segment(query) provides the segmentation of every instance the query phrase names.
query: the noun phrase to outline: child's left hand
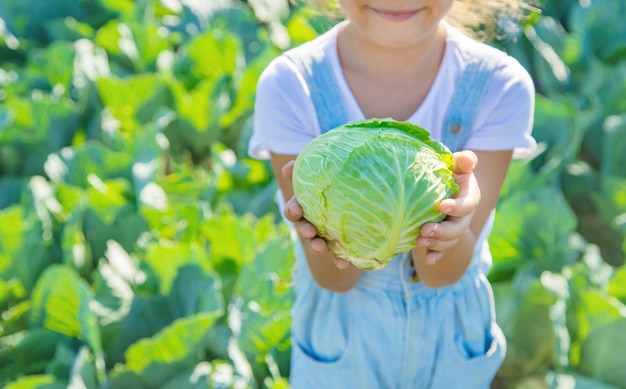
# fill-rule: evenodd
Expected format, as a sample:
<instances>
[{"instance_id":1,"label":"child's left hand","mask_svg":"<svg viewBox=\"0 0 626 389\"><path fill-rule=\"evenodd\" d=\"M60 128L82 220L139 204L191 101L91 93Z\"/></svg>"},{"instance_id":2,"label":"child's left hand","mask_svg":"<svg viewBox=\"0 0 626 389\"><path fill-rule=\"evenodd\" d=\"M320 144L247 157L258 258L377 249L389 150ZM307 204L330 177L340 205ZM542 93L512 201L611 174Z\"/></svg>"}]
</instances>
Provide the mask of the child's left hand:
<instances>
[{"instance_id":1,"label":"child's left hand","mask_svg":"<svg viewBox=\"0 0 626 389\"><path fill-rule=\"evenodd\" d=\"M473 172L478 162L477 157L472 151L464 150L453 154L454 158L454 176L459 188L458 194L453 198L442 201L440 205L440 211L448 216L444 221L437 223L426 223L421 230L421 235L417 239L417 245L427 249L425 263L433 265L442 257L445 250L455 246L463 235L469 229L471 221L481 199L481 195L476 178Z\"/></svg>"}]
</instances>

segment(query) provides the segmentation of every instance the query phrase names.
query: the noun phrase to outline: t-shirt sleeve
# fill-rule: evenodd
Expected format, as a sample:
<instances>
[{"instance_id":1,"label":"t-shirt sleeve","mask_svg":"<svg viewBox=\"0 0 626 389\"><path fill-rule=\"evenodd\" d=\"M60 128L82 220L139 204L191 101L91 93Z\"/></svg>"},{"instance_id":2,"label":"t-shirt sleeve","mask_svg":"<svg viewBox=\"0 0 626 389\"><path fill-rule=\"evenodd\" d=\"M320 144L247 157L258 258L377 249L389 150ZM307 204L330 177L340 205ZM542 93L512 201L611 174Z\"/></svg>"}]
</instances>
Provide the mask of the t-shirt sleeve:
<instances>
[{"instance_id":1,"label":"t-shirt sleeve","mask_svg":"<svg viewBox=\"0 0 626 389\"><path fill-rule=\"evenodd\" d=\"M514 57L507 56L493 74L484 97L484 105L482 110L478 113L472 134L465 147L469 149L483 151L514 150L513 158L522 158L531 155L535 150L537 145L532 133L535 98L535 88L531 77L522 65Z\"/></svg>"},{"instance_id":2,"label":"t-shirt sleeve","mask_svg":"<svg viewBox=\"0 0 626 389\"><path fill-rule=\"evenodd\" d=\"M298 154L308 142L318 135L319 129L315 112L306 83L291 61L283 55L273 60L263 72L257 85L253 122L253 130L248 146L249 155L255 158L262 159L268 159L271 152L281 154L294 155Z\"/></svg>"}]
</instances>

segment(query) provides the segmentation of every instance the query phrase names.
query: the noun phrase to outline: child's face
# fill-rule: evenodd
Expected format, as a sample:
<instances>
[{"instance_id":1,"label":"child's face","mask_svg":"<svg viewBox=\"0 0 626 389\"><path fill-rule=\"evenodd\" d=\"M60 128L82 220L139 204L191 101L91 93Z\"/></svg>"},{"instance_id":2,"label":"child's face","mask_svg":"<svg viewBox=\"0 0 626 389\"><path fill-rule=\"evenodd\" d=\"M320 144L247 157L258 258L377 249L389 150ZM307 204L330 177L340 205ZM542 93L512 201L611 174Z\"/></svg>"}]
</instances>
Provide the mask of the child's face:
<instances>
[{"instance_id":1,"label":"child's face","mask_svg":"<svg viewBox=\"0 0 626 389\"><path fill-rule=\"evenodd\" d=\"M377 44L392 48L392 47L401 48L411 45L433 36L440 22L451 7L453 0L339 0L340 5L354 26L358 28L363 35Z\"/></svg>"}]
</instances>

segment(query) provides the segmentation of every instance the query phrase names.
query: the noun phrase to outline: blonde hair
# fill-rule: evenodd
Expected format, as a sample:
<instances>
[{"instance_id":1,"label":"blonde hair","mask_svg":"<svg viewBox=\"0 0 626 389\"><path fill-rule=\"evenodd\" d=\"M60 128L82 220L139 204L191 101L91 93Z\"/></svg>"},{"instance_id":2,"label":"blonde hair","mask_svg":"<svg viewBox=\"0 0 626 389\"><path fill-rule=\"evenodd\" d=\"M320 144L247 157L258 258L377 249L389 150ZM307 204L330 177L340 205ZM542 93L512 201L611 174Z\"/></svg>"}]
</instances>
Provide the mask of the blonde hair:
<instances>
[{"instance_id":1,"label":"blonde hair","mask_svg":"<svg viewBox=\"0 0 626 389\"><path fill-rule=\"evenodd\" d=\"M504 38L512 30L512 26L516 26L520 22L530 13L538 12L538 9L534 7L534 1L516 0L454 0L452 6L445 19L454 26L460 29L469 35L481 41L487 41Z\"/></svg>"},{"instance_id":2,"label":"blonde hair","mask_svg":"<svg viewBox=\"0 0 626 389\"><path fill-rule=\"evenodd\" d=\"M505 38L510 31L530 13L539 12L535 5L535 0L454 0L452 6L445 19L452 25L478 40L488 41ZM314 5L332 19L342 18L337 0L304 0Z\"/></svg>"}]
</instances>

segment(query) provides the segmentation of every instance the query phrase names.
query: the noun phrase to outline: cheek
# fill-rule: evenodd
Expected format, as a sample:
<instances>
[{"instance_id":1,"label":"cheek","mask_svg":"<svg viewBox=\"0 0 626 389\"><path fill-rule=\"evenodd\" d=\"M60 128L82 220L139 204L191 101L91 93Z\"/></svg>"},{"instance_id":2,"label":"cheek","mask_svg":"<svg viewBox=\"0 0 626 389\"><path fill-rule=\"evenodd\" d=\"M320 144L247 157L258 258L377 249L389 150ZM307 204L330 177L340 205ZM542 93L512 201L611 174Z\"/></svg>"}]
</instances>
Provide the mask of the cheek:
<instances>
[{"instance_id":1,"label":"cheek","mask_svg":"<svg viewBox=\"0 0 626 389\"><path fill-rule=\"evenodd\" d=\"M362 13L364 5L362 1L356 0L338 0L337 2L343 12L348 18L353 19L358 18L360 13Z\"/></svg>"},{"instance_id":2,"label":"cheek","mask_svg":"<svg viewBox=\"0 0 626 389\"><path fill-rule=\"evenodd\" d=\"M355 2L354 0L338 0L334 2L334 3L338 4L343 11L344 9L344 12L348 9L352 8L354 6Z\"/></svg>"},{"instance_id":3,"label":"cheek","mask_svg":"<svg viewBox=\"0 0 626 389\"><path fill-rule=\"evenodd\" d=\"M455 3L458 3L459 6L461 2L466 3L471 3L475 0L426 0L426 5L431 9L433 14L441 19L448 13Z\"/></svg>"},{"instance_id":4,"label":"cheek","mask_svg":"<svg viewBox=\"0 0 626 389\"><path fill-rule=\"evenodd\" d=\"M438 1L442 19L449 11L450 11L454 4L459 2L452 0L444 0L439 2ZM467 2L471 2L471 0L469 1L466 0Z\"/></svg>"}]
</instances>

